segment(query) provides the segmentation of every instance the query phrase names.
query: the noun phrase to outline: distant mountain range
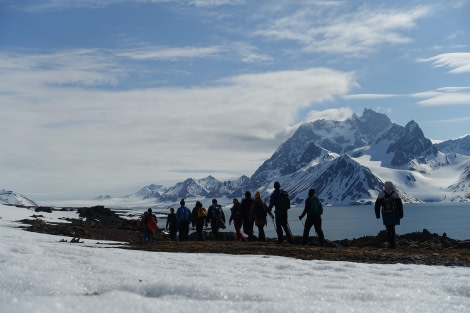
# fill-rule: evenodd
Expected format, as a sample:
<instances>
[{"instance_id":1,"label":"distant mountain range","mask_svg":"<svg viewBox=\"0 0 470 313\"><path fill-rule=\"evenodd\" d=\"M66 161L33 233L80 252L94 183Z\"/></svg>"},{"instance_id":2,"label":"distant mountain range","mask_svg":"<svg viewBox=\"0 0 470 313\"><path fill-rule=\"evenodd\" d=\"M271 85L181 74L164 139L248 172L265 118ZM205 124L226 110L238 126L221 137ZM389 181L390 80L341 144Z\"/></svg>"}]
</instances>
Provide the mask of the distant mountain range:
<instances>
[{"instance_id":1,"label":"distant mountain range","mask_svg":"<svg viewBox=\"0 0 470 313\"><path fill-rule=\"evenodd\" d=\"M225 199L228 204L233 197L243 198L245 191L261 191L264 198L268 198L273 189L273 183L279 180L282 189L288 190L293 202L298 204L303 203L310 188L315 188L325 204L339 205L369 204L374 202L385 181L392 180L406 203L435 202L457 202L470 201L470 135L457 139L434 144L424 136L423 132L415 121L410 121L404 127L394 123L385 115L366 108L361 116L354 115L345 121L318 120L300 125L294 134L277 148L271 157L262 164L251 177L243 176L233 180L221 181L211 176L201 179L189 178L172 186L153 184L147 186L123 198L154 199L156 205L177 205L180 199L208 199L212 198ZM110 200L111 196L99 196L96 201ZM24 200L11 200L22 202L31 200ZM0 201L6 201L4 196ZM5 196L9 193L2 191Z\"/></svg>"},{"instance_id":2,"label":"distant mountain range","mask_svg":"<svg viewBox=\"0 0 470 313\"><path fill-rule=\"evenodd\" d=\"M392 180L407 203L450 201L470 201L470 136L434 144L424 136L423 132L415 121L410 121L404 126L393 123L387 116L366 108L361 116L354 115L345 121L320 120L302 124L292 136L277 148L271 157L258 168L251 177L243 176L237 179L228 181L220 181L211 176L201 179L190 178L173 186L152 185L146 186L128 197L155 198L155 202L176 202L183 198L203 198L242 197L247 189L252 192L260 190L265 198L269 197L274 181L279 181L282 188L289 192L294 203L303 203L309 189L314 187L326 204L337 205L365 204L374 202L385 181Z\"/></svg>"}]
</instances>

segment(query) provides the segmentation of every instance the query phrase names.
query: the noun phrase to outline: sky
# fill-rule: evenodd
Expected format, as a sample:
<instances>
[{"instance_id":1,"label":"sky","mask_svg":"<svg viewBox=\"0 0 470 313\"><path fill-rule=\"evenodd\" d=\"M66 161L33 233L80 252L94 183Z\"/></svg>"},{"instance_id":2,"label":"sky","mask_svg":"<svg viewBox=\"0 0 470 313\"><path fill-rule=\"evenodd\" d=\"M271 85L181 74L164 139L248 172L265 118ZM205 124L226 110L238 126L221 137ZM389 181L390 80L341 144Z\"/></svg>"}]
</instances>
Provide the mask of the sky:
<instances>
[{"instance_id":1,"label":"sky","mask_svg":"<svg viewBox=\"0 0 470 313\"><path fill-rule=\"evenodd\" d=\"M2 266L0 273L0 311L17 313L44 312L114 312L187 312L190 306L192 312L214 313L237 312L364 312L402 313L411 312L467 312L470 304L469 271L464 267L453 267L395 264L388 265L314 260L308 261L284 257L257 255L233 255L194 253L190 254L137 251L116 248L120 243L84 239L82 243L59 242L70 238L30 232L20 229L17 221L26 218L33 213L28 209L0 205L0 262ZM63 218L76 216L76 212L61 212L57 211L44 217L48 222L64 222Z\"/></svg>"},{"instance_id":2,"label":"sky","mask_svg":"<svg viewBox=\"0 0 470 313\"><path fill-rule=\"evenodd\" d=\"M190 178L201 178L211 175L221 180L252 174L301 123L323 118L342 121L354 114L361 116L365 108L387 114L393 122L403 126L413 119L419 124L427 138L434 140L454 139L469 134L470 109L470 0L420 1L353 1L143 0L27 0L21 1L5 0L0 2L0 142L0 188L19 192L35 200L71 199L90 199L100 195L120 196L134 192L147 184L170 184Z\"/></svg>"}]
</instances>

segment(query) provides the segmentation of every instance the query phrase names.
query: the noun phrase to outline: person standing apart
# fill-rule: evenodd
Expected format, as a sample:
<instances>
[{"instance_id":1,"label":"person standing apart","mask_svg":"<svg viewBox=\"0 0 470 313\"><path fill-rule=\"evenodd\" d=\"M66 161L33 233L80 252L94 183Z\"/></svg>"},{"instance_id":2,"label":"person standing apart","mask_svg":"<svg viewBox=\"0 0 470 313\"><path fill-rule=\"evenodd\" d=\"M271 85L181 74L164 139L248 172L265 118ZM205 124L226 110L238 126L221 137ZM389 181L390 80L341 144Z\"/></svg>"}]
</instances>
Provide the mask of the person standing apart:
<instances>
[{"instance_id":1,"label":"person standing apart","mask_svg":"<svg viewBox=\"0 0 470 313\"><path fill-rule=\"evenodd\" d=\"M283 243L283 229L286 234L288 244L289 243L293 243L293 238L288 221L288 209L290 208L290 204L288 207L284 206L281 200L281 191L279 182L274 182L274 190L270 197L269 211L271 211L274 206L275 208L275 220L276 230L278 238L278 243L281 244Z\"/></svg>"},{"instance_id":2,"label":"person standing apart","mask_svg":"<svg viewBox=\"0 0 470 313\"><path fill-rule=\"evenodd\" d=\"M234 225L236 233L236 240L239 241L246 241L246 239L242 233L241 232L241 228L243 223L243 219L241 211L241 205L238 199L234 197L233 202L233 206L231 209L231 215L229 221L229 225L231 224L232 220L234 221Z\"/></svg>"},{"instance_id":3,"label":"person standing apart","mask_svg":"<svg viewBox=\"0 0 470 313\"><path fill-rule=\"evenodd\" d=\"M396 233L395 228L396 225L400 225L400 221L404 215L403 208L403 204L398 192L394 185L391 181L386 181L384 184L384 190L380 191L376 200L375 205L375 210L376 218L379 219L380 217L380 212L382 212L383 223L386 227L388 234L389 244L389 248L393 249L396 247L395 238Z\"/></svg>"},{"instance_id":4,"label":"person standing apart","mask_svg":"<svg viewBox=\"0 0 470 313\"><path fill-rule=\"evenodd\" d=\"M304 227L303 235L303 239L302 243L306 245L308 244L309 234L311 228L313 225L318 237L320 246L324 246L324 234L322 230L322 221L321 216L323 212L323 208L321 203L316 194L315 189L310 189L308 193L308 197L305 201L305 205L304 209L302 213L299 217L300 221L307 214L307 218Z\"/></svg>"},{"instance_id":5,"label":"person standing apart","mask_svg":"<svg viewBox=\"0 0 470 313\"><path fill-rule=\"evenodd\" d=\"M191 213L189 209L185 206L185 202L183 198L180 202L180 206L177 211L176 214L178 227L179 237L179 241L186 241L188 240L189 232L189 227L191 220Z\"/></svg>"}]
</instances>

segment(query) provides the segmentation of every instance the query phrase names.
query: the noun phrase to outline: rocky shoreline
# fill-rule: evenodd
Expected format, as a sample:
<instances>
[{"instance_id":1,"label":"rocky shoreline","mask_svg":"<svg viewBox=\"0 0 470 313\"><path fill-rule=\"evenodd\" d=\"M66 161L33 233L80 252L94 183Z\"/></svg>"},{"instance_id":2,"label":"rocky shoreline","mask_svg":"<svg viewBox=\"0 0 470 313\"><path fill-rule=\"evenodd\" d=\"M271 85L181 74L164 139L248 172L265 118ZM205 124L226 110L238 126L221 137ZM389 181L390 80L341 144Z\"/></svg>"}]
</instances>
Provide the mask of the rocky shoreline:
<instances>
[{"instance_id":1,"label":"rocky shoreline","mask_svg":"<svg viewBox=\"0 0 470 313\"><path fill-rule=\"evenodd\" d=\"M138 226L138 220L123 218L114 211L100 206L88 208L76 208L79 214L79 219L68 219L62 223L47 223L42 219L43 215L48 213L48 209L42 208L35 209L39 214L34 214L31 218L22 221L26 230L35 232L46 233L66 237L59 242L80 242L80 238L101 241L116 241L125 243L119 247L126 249L165 252L200 253L218 253L240 255L253 255L282 256L308 260L344 261L367 263L392 264L410 264L470 267L470 240L456 240L443 235L433 234L426 230L397 236L397 249L388 249L386 232L382 231L376 236L365 236L360 238L326 241L325 247L319 247L316 237L311 237L310 245L300 245L301 237L294 237L294 244L277 244L274 239L269 239L265 242L237 242L233 231L225 230L221 240L215 241L210 233L205 233L205 241L197 241L194 233L190 235L189 242L177 242L171 241L165 232L158 231L153 242L141 244Z\"/></svg>"}]
</instances>

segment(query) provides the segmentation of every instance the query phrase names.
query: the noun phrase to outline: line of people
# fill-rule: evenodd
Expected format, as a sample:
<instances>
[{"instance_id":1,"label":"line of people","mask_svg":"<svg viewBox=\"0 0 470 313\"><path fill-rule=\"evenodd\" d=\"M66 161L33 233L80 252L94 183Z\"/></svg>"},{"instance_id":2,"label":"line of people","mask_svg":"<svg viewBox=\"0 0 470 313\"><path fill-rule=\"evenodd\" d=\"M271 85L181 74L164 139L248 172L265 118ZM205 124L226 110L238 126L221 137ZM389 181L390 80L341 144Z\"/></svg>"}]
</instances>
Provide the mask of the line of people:
<instances>
[{"instance_id":1,"label":"line of people","mask_svg":"<svg viewBox=\"0 0 470 313\"><path fill-rule=\"evenodd\" d=\"M288 243L293 243L293 236L288 221L288 211L291 205L283 203L283 192L279 182L274 182L274 190L270 196L268 206L263 200L259 191L256 192L253 200L250 192L246 191L245 196L240 203L237 198L233 198L229 226L233 220L236 234L236 240L243 241L266 241L264 228L268 223L267 215L271 216L277 235L277 243L282 244L285 238ZM203 240L203 229L210 223L212 232L216 240L220 239L219 229L224 228L226 220L222 207L218 204L216 199L212 199L212 204L207 211L199 200L191 212L185 205L183 198L175 215L173 207L167 219L167 229L169 229L171 240L176 240L176 233L179 232L179 241L188 241L189 228L191 224L195 227L198 240ZM376 218L380 218L380 213L382 213L383 222L388 232L390 249L395 247L395 225L400 225L400 220L403 216L403 205L398 193L392 182L385 182L384 190L380 192L375 203ZM325 240L322 225L323 206L314 189L310 189L304 205L304 209L298 219L304 224L302 244L308 244L310 231L313 226L317 234L320 246L324 246ZM258 229L258 237L254 233L255 224ZM305 223L301 220L307 215Z\"/></svg>"},{"instance_id":2,"label":"line of people","mask_svg":"<svg viewBox=\"0 0 470 313\"><path fill-rule=\"evenodd\" d=\"M285 207L281 205L281 191L279 182L274 183L274 190L270 197L270 202L269 207L261 197L261 193L257 191L253 199L250 191L246 191L245 196L241 202L236 198L233 199L233 204L229 221L230 226L233 220L236 234L236 240L243 241L266 241L264 228L268 223L267 215L269 215L273 221L278 237L277 243L284 243L284 233L288 243L293 243L293 236L288 221L288 209L291 207ZM197 240L204 241L203 232L204 228L210 224L212 234L216 240L221 239L219 229L225 229L226 218L221 205L217 203L217 199L212 199L212 205L206 210L201 202L197 201L192 211L187 208L184 198L180 202L180 206L175 213L174 208L171 208L167 220L166 227L169 231L170 239L176 242L178 232L178 241L187 241L189 236L190 224L196 229ZM308 243L309 230L314 224L322 245L324 238L321 228L321 214L314 218L310 218L311 215L307 209L307 203L310 203L310 196L315 195L310 192L309 197L306 202L306 208L300 217L301 220L306 213L308 216L304 233L304 244ZM258 236L255 235L254 230L255 224L258 230ZM315 204L322 206L320 201L316 198Z\"/></svg>"}]
</instances>

